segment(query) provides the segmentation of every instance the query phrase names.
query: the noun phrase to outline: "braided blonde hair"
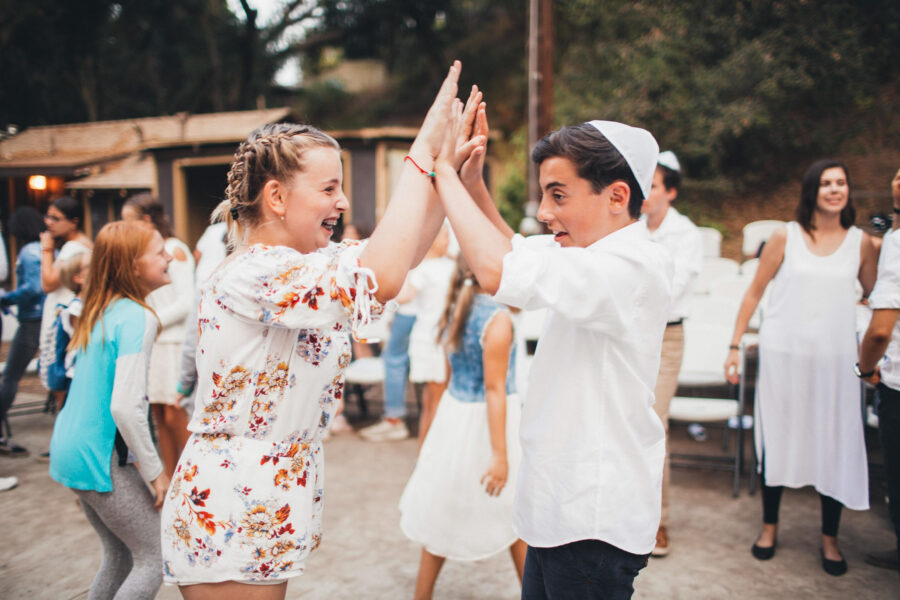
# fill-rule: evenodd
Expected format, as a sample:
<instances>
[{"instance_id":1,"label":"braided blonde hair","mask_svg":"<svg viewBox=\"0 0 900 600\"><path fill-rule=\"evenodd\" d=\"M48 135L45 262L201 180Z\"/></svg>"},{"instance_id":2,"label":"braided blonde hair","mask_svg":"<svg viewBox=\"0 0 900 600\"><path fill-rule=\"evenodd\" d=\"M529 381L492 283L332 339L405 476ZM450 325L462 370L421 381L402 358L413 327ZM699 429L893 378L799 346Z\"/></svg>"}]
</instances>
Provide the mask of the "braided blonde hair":
<instances>
[{"instance_id":1,"label":"braided blonde hair","mask_svg":"<svg viewBox=\"0 0 900 600\"><path fill-rule=\"evenodd\" d=\"M252 228L259 223L261 212L259 202L263 188L267 182L273 179L286 184L293 175L303 171L303 156L306 150L317 147L326 147L339 150L339 144L330 136L312 126L290 123L267 124L252 132L246 141L242 142L236 152L228 174L224 200L216 207L211 218L212 222L224 221L228 228L228 246L231 251L244 240Z\"/></svg>"}]
</instances>

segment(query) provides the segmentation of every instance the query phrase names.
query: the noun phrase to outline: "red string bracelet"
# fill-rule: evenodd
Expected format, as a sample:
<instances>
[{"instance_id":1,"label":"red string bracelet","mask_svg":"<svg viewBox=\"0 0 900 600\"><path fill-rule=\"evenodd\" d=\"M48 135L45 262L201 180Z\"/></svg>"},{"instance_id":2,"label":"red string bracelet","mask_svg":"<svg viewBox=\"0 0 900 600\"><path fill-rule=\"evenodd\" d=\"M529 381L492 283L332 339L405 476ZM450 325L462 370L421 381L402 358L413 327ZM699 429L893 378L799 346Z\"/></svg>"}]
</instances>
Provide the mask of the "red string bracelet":
<instances>
[{"instance_id":1,"label":"red string bracelet","mask_svg":"<svg viewBox=\"0 0 900 600\"><path fill-rule=\"evenodd\" d=\"M427 171L419 166L416 162L410 155L406 155L403 161L408 160L424 175L433 179L435 178L435 171Z\"/></svg>"}]
</instances>

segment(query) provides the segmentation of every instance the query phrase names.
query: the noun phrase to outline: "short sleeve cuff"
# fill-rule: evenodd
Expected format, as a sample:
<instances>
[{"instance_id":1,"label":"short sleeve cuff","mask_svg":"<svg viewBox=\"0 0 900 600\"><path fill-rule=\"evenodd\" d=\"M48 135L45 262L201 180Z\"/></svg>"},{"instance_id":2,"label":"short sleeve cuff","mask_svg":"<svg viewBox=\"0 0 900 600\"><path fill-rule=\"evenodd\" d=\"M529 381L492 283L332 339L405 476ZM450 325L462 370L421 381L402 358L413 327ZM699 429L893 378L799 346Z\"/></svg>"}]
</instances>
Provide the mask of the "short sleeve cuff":
<instances>
[{"instance_id":1,"label":"short sleeve cuff","mask_svg":"<svg viewBox=\"0 0 900 600\"><path fill-rule=\"evenodd\" d=\"M869 298L869 307L874 310L881 309L900 309L900 281L893 278L889 281L882 279L877 282Z\"/></svg>"},{"instance_id":2,"label":"short sleeve cuff","mask_svg":"<svg viewBox=\"0 0 900 600\"><path fill-rule=\"evenodd\" d=\"M370 269L361 266L360 257L367 244L367 241L359 242L352 241L342 243L336 276L332 283L331 297L340 301L347 313L351 332L357 340L361 340L360 330L380 319L386 309L396 304L393 300L382 304L375 296L378 286L374 272Z\"/></svg>"},{"instance_id":3,"label":"short sleeve cuff","mask_svg":"<svg viewBox=\"0 0 900 600\"><path fill-rule=\"evenodd\" d=\"M527 239L517 233L511 239L512 249L503 257L501 279L499 287L493 297L498 302L513 306L520 306L526 303L531 297L539 279L541 259L540 254L535 248L538 242L546 242L535 238L546 238L550 236L537 236Z\"/></svg>"}]
</instances>

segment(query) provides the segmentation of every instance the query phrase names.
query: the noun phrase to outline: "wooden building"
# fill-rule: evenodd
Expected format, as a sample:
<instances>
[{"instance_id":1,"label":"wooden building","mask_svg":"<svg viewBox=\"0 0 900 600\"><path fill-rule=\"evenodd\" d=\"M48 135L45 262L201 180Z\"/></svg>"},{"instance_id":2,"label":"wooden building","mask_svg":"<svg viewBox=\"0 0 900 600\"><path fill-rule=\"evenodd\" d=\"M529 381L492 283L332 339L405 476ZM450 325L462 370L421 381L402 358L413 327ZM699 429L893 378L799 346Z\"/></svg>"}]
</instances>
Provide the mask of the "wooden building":
<instances>
[{"instance_id":1,"label":"wooden building","mask_svg":"<svg viewBox=\"0 0 900 600\"><path fill-rule=\"evenodd\" d=\"M238 144L260 125L292 120L289 108L205 114L190 114L90 123L34 127L0 141L0 220L4 224L18 206L32 205L43 212L54 198L67 194L78 196L85 202L84 229L92 238L103 224L118 218L124 199L137 192L148 191L158 196L171 218L177 235L193 247L208 223L210 212L224 195L227 172ZM352 206L345 218L371 230L383 213L416 130L404 127L384 127L354 130L328 131L341 144L344 167L344 188ZM14 261L15 247L7 241Z\"/></svg>"}]
</instances>

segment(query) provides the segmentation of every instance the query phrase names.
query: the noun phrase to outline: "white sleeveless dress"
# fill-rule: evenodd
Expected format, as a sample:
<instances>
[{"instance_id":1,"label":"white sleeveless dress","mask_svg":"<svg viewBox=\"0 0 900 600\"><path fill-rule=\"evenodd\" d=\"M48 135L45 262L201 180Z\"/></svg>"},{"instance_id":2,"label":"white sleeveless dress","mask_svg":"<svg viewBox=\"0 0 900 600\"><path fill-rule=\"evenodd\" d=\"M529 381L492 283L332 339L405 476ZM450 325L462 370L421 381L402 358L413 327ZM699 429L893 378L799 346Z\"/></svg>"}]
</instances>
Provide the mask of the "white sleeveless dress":
<instances>
[{"instance_id":1,"label":"white sleeveless dress","mask_svg":"<svg viewBox=\"0 0 900 600\"><path fill-rule=\"evenodd\" d=\"M869 509L867 462L860 402L860 383L851 370L858 356L855 328L856 280L858 276L862 230L851 226L839 248L829 256L816 256L808 249L799 223L793 222L787 224L787 239L783 262L772 282L771 298L760 330L760 363L755 406L756 425L755 438L757 452L765 461L766 485L796 487L813 485L818 492L836 499L852 510Z\"/></svg>"}]
</instances>

